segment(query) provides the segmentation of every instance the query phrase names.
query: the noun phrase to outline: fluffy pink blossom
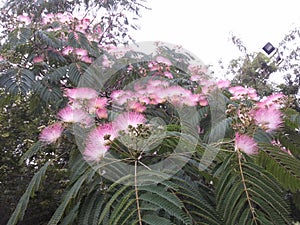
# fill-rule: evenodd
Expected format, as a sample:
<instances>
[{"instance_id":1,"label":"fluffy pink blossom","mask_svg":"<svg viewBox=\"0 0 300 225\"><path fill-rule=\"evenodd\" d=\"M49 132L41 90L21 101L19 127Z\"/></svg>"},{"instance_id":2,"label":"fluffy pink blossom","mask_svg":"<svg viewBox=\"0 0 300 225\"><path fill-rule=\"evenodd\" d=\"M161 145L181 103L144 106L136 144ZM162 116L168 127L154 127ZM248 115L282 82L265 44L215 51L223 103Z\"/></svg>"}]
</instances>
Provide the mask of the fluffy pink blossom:
<instances>
[{"instance_id":1,"label":"fluffy pink blossom","mask_svg":"<svg viewBox=\"0 0 300 225\"><path fill-rule=\"evenodd\" d=\"M159 70L159 66L157 62L151 61L153 62L149 62L148 64L148 68L151 70L149 71L154 71Z\"/></svg>"},{"instance_id":2,"label":"fluffy pink blossom","mask_svg":"<svg viewBox=\"0 0 300 225\"><path fill-rule=\"evenodd\" d=\"M76 48L78 49L75 49L75 54L80 57L87 56L88 55L88 51L84 49L80 48Z\"/></svg>"},{"instance_id":3,"label":"fluffy pink blossom","mask_svg":"<svg viewBox=\"0 0 300 225\"><path fill-rule=\"evenodd\" d=\"M83 56L82 58L81 56L81 61L86 63L91 64L93 62L93 58L92 58L88 56Z\"/></svg>"},{"instance_id":4,"label":"fluffy pink blossom","mask_svg":"<svg viewBox=\"0 0 300 225\"><path fill-rule=\"evenodd\" d=\"M49 14L43 15L43 19L42 20L43 24L47 24L53 22L54 16L55 15L51 13Z\"/></svg>"},{"instance_id":5,"label":"fluffy pink blossom","mask_svg":"<svg viewBox=\"0 0 300 225\"><path fill-rule=\"evenodd\" d=\"M63 14L61 13L57 13L59 14L56 14L57 19L62 23L66 23L71 22L69 21L73 19L71 15L67 13L63 13Z\"/></svg>"},{"instance_id":6,"label":"fluffy pink blossom","mask_svg":"<svg viewBox=\"0 0 300 225\"><path fill-rule=\"evenodd\" d=\"M131 91L127 90L126 91L122 90L117 90L112 92L111 97L114 103L119 104L117 105L122 105L126 103L131 99L135 96L134 95Z\"/></svg>"},{"instance_id":7,"label":"fluffy pink blossom","mask_svg":"<svg viewBox=\"0 0 300 225\"><path fill-rule=\"evenodd\" d=\"M171 73L168 71L164 71L163 73L165 77L170 78L168 79L173 79L173 77L172 73Z\"/></svg>"},{"instance_id":8,"label":"fluffy pink blossom","mask_svg":"<svg viewBox=\"0 0 300 225\"><path fill-rule=\"evenodd\" d=\"M33 58L33 63L39 63L44 61L43 57L41 56L37 56Z\"/></svg>"},{"instance_id":9,"label":"fluffy pink blossom","mask_svg":"<svg viewBox=\"0 0 300 225\"><path fill-rule=\"evenodd\" d=\"M199 75L195 74L191 76L190 79L192 81L196 81L197 82L201 80L202 78L203 80L203 77Z\"/></svg>"},{"instance_id":10,"label":"fluffy pink blossom","mask_svg":"<svg viewBox=\"0 0 300 225\"><path fill-rule=\"evenodd\" d=\"M240 86L235 86L230 88L229 87L229 91L232 95L233 93L233 97L230 99L237 100L248 98L252 100L257 100L258 98L257 94L255 89L251 88L247 88Z\"/></svg>"},{"instance_id":11,"label":"fluffy pink blossom","mask_svg":"<svg viewBox=\"0 0 300 225\"><path fill-rule=\"evenodd\" d=\"M113 125L115 129L119 131L123 130L125 131L127 130L129 126L136 127L137 127L138 124L144 124L146 121L146 119L143 114L135 112L126 112L119 115L118 116L113 122Z\"/></svg>"},{"instance_id":12,"label":"fluffy pink blossom","mask_svg":"<svg viewBox=\"0 0 300 225\"><path fill-rule=\"evenodd\" d=\"M236 133L235 138L235 149L237 149L244 152L249 155L256 154L258 153L258 149L257 144L253 138L247 135L243 134Z\"/></svg>"},{"instance_id":13,"label":"fluffy pink blossom","mask_svg":"<svg viewBox=\"0 0 300 225\"><path fill-rule=\"evenodd\" d=\"M65 89L65 95L69 98L73 100L76 99L92 99L97 97L98 96L98 92L95 90L91 88L83 87L80 87L76 88L69 88Z\"/></svg>"},{"instance_id":14,"label":"fluffy pink blossom","mask_svg":"<svg viewBox=\"0 0 300 225\"><path fill-rule=\"evenodd\" d=\"M29 16L24 14L17 16L17 20L20 22L25 23L27 25L31 23L31 20Z\"/></svg>"},{"instance_id":15,"label":"fluffy pink blossom","mask_svg":"<svg viewBox=\"0 0 300 225\"><path fill-rule=\"evenodd\" d=\"M108 115L106 107L107 105L107 98L103 97L97 97L97 98L89 100L88 107L88 109L89 113L94 114L96 114L98 118L102 118L104 119L108 118Z\"/></svg>"},{"instance_id":16,"label":"fluffy pink blossom","mask_svg":"<svg viewBox=\"0 0 300 225\"><path fill-rule=\"evenodd\" d=\"M158 56L157 58L156 56L156 60L158 63L162 63L168 66L171 66L172 64L170 60L164 57L160 56Z\"/></svg>"},{"instance_id":17,"label":"fluffy pink blossom","mask_svg":"<svg viewBox=\"0 0 300 225\"><path fill-rule=\"evenodd\" d=\"M262 99L258 104L257 102L257 106L261 108L266 107L273 107L273 106L279 109L280 108L282 107L282 103L281 105L278 101L284 97L286 96L281 93L275 93L271 95Z\"/></svg>"},{"instance_id":18,"label":"fluffy pink blossom","mask_svg":"<svg viewBox=\"0 0 300 225\"><path fill-rule=\"evenodd\" d=\"M70 106L67 106L59 111L57 115L59 116L57 117L63 121L63 122L72 123L80 123L86 125L90 125L92 121L91 120L90 115L80 109L75 109Z\"/></svg>"},{"instance_id":19,"label":"fluffy pink blossom","mask_svg":"<svg viewBox=\"0 0 300 225\"><path fill-rule=\"evenodd\" d=\"M218 88L222 89L225 88L229 87L231 83L229 80L219 80L217 83Z\"/></svg>"},{"instance_id":20,"label":"fluffy pink blossom","mask_svg":"<svg viewBox=\"0 0 300 225\"><path fill-rule=\"evenodd\" d=\"M145 111L146 110L146 106L140 103L140 102L135 101L132 101L128 102L128 107L129 109L134 111L136 112L140 112L140 113Z\"/></svg>"},{"instance_id":21,"label":"fluffy pink blossom","mask_svg":"<svg viewBox=\"0 0 300 225\"><path fill-rule=\"evenodd\" d=\"M212 80L204 79L199 80L198 82L201 87L201 92L204 94L208 94L208 93L216 88L216 83Z\"/></svg>"},{"instance_id":22,"label":"fluffy pink blossom","mask_svg":"<svg viewBox=\"0 0 300 225\"><path fill-rule=\"evenodd\" d=\"M98 118L107 119L108 117L108 113L106 108L100 108L96 110L96 114Z\"/></svg>"},{"instance_id":23,"label":"fluffy pink blossom","mask_svg":"<svg viewBox=\"0 0 300 225\"><path fill-rule=\"evenodd\" d=\"M250 112L254 118L255 124L259 126L267 132L271 132L277 129L281 126L282 122L282 114L280 110L274 107L270 107L268 108L259 108L254 110Z\"/></svg>"},{"instance_id":24,"label":"fluffy pink blossom","mask_svg":"<svg viewBox=\"0 0 300 225\"><path fill-rule=\"evenodd\" d=\"M107 101L109 100L105 97L99 97L91 99L90 98L88 106L90 114L91 113L96 113L94 112L98 109L104 109L107 105Z\"/></svg>"},{"instance_id":25,"label":"fluffy pink blossom","mask_svg":"<svg viewBox=\"0 0 300 225\"><path fill-rule=\"evenodd\" d=\"M46 143L49 144L56 142L57 140L61 135L63 131L63 128L61 123L55 123L49 126L48 126L41 131L39 138L41 141Z\"/></svg>"},{"instance_id":26,"label":"fluffy pink blossom","mask_svg":"<svg viewBox=\"0 0 300 225\"><path fill-rule=\"evenodd\" d=\"M72 53L74 49L72 48L74 47L68 46L66 47L62 50L62 54L64 55L68 55Z\"/></svg>"},{"instance_id":27,"label":"fluffy pink blossom","mask_svg":"<svg viewBox=\"0 0 300 225\"><path fill-rule=\"evenodd\" d=\"M84 19L80 21L78 25L76 25L75 30L81 32L81 33L85 33L86 29L87 29L89 24L85 21L87 19Z\"/></svg>"},{"instance_id":28,"label":"fluffy pink blossom","mask_svg":"<svg viewBox=\"0 0 300 225\"><path fill-rule=\"evenodd\" d=\"M187 105L188 106L194 106L198 104L198 102L199 96L197 95L192 94L191 91L181 87L182 86L175 85L177 86L171 86L162 91L159 95L163 98L167 100L173 104L179 106Z\"/></svg>"},{"instance_id":29,"label":"fluffy pink blossom","mask_svg":"<svg viewBox=\"0 0 300 225\"><path fill-rule=\"evenodd\" d=\"M95 161L97 162L101 160L105 155L109 148L109 145L118 135L117 131L114 129L111 123L107 124L105 124L98 127L93 130L89 135L87 139L86 146L86 147L83 153L84 157L87 161Z\"/></svg>"},{"instance_id":30,"label":"fluffy pink blossom","mask_svg":"<svg viewBox=\"0 0 300 225\"><path fill-rule=\"evenodd\" d=\"M205 95L199 95L199 99L198 102L199 100L199 105L202 106L207 106L208 105L208 101Z\"/></svg>"}]
</instances>

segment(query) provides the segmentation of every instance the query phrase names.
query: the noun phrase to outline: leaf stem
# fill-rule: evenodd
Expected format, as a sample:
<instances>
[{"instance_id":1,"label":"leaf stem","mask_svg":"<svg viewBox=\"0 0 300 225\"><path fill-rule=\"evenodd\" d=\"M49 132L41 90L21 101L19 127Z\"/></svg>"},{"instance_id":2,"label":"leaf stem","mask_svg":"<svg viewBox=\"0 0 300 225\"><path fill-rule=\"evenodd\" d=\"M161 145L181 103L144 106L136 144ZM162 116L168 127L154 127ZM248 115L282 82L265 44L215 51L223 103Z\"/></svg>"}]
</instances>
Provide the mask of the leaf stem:
<instances>
[{"instance_id":1,"label":"leaf stem","mask_svg":"<svg viewBox=\"0 0 300 225\"><path fill-rule=\"evenodd\" d=\"M135 191L136 199L137 211L138 215L139 225L142 225L142 221L140 209L139 202L138 190L137 177L137 165L138 161L136 159L135 161L135 165L134 180Z\"/></svg>"},{"instance_id":2,"label":"leaf stem","mask_svg":"<svg viewBox=\"0 0 300 225\"><path fill-rule=\"evenodd\" d=\"M241 157L242 157L242 153L238 150L237 149L238 157L239 168L241 176L244 189L247 199L249 205L253 220L256 225L258 225L254 207L252 205L249 193L248 192L244 176L243 171Z\"/></svg>"}]
</instances>

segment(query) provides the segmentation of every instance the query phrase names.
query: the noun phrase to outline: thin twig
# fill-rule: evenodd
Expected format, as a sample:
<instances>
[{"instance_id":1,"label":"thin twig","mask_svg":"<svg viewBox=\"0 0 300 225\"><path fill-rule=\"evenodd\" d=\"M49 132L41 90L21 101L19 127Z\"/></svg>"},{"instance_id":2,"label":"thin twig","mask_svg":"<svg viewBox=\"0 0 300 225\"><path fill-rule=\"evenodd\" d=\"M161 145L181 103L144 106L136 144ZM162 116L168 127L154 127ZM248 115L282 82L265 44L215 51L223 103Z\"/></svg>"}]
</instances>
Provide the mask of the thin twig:
<instances>
[{"instance_id":1,"label":"thin twig","mask_svg":"<svg viewBox=\"0 0 300 225\"><path fill-rule=\"evenodd\" d=\"M138 191L137 176L137 165L138 161L136 159L135 164L135 169L134 178L135 188L136 202L138 215L139 225L142 225L142 220L140 211L139 200Z\"/></svg>"}]
</instances>

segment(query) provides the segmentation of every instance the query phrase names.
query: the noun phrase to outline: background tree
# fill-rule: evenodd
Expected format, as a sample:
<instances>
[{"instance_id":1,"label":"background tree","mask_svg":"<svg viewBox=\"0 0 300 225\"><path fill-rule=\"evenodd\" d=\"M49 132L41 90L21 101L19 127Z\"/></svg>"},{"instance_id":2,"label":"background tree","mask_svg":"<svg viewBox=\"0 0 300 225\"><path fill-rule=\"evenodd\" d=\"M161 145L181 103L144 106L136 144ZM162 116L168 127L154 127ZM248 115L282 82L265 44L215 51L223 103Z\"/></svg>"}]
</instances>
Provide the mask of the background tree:
<instances>
[{"instance_id":1,"label":"background tree","mask_svg":"<svg viewBox=\"0 0 300 225\"><path fill-rule=\"evenodd\" d=\"M284 60L282 64L279 69L279 71L283 74L284 74L285 83L279 86L282 91L286 94L291 95L299 93L300 82L299 63L300 40L299 39L300 29L299 27L295 27L292 31L285 35L284 39L280 42L279 47L281 51L284 58Z\"/></svg>"}]
</instances>

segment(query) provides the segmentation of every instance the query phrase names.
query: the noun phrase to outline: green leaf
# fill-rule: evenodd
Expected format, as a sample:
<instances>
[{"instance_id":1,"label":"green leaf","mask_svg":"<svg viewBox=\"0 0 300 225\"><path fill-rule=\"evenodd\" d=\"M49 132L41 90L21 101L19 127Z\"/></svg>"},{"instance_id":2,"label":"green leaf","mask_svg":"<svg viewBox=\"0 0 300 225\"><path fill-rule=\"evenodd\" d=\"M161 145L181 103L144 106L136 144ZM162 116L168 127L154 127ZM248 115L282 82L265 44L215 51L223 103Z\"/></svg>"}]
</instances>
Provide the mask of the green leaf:
<instances>
[{"instance_id":1,"label":"green leaf","mask_svg":"<svg viewBox=\"0 0 300 225\"><path fill-rule=\"evenodd\" d=\"M29 93L32 90L32 86L35 78L33 73L29 70L21 68L12 68L0 74L0 86L4 87L7 91L13 94L21 94L25 95Z\"/></svg>"},{"instance_id":2,"label":"green leaf","mask_svg":"<svg viewBox=\"0 0 300 225\"><path fill-rule=\"evenodd\" d=\"M173 223L169 220L165 218L159 216L155 214L148 214L144 216L143 219L144 222L150 225L172 225Z\"/></svg>"},{"instance_id":3,"label":"green leaf","mask_svg":"<svg viewBox=\"0 0 300 225\"><path fill-rule=\"evenodd\" d=\"M217 201L217 211L222 214L224 220L224 224L237 224L241 225L248 224L258 224L258 221L268 221L268 223L282 225L291 223L291 221L288 202L284 198L284 191L270 173L269 173L262 168L254 164L252 159L245 155L238 156L239 152L236 152L230 155L230 163L226 162L226 166L223 167L223 173L221 173L216 187Z\"/></svg>"},{"instance_id":4,"label":"green leaf","mask_svg":"<svg viewBox=\"0 0 300 225\"><path fill-rule=\"evenodd\" d=\"M149 192L142 194L139 198L140 200L149 202L153 204L158 206L172 216L176 217L177 219L181 221L185 224L192 224L191 218L188 216L186 214L180 206L176 205L169 201L165 198L162 198L156 194L154 194Z\"/></svg>"},{"instance_id":5,"label":"green leaf","mask_svg":"<svg viewBox=\"0 0 300 225\"><path fill-rule=\"evenodd\" d=\"M78 213L78 210L80 205L80 201L78 201L78 202L67 215L63 220L61 223L61 225L67 225L74 224L74 220L75 220Z\"/></svg>"},{"instance_id":6,"label":"green leaf","mask_svg":"<svg viewBox=\"0 0 300 225\"><path fill-rule=\"evenodd\" d=\"M290 191L295 192L300 190L300 160L294 157L283 151L280 147L267 144L259 144L260 150L261 150L257 158L257 163L271 173L280 183L285 189Z\"/></svg>"}]
</instances>

